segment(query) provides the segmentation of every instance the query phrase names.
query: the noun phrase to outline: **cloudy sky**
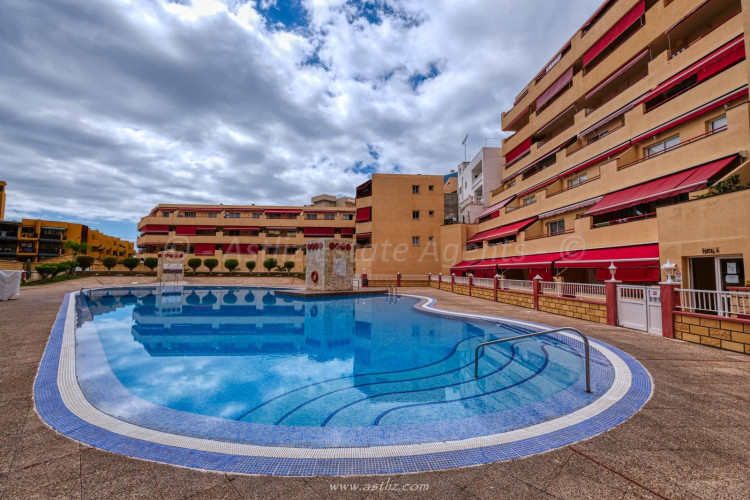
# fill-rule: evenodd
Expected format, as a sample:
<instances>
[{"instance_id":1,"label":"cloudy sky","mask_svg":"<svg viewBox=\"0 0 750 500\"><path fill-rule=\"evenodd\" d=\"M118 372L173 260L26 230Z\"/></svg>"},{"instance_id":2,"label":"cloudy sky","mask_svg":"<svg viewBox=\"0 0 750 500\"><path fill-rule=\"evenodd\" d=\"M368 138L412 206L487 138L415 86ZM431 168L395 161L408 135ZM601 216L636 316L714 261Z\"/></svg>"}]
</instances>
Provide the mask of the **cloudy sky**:
<instances>
[{"instance_id":1,"label":"cloudy sky","mask_svg":"<svg viewBox=\"0 0 750 500\"><path fill-rule=\"evenodd\" d=\"M469 157L490 138L500 137L500 112L509 108L515 96L597 7L599 0L167 0L0 0L0 179L9 182L7 218L42 217L81 222L128 239L136 238L135 222L159 202L265 204L305 204L315 194L353 195L354 187L374 172L445 174L463 160L462 138L469 132Z\"/></svg>"}]
</instances>

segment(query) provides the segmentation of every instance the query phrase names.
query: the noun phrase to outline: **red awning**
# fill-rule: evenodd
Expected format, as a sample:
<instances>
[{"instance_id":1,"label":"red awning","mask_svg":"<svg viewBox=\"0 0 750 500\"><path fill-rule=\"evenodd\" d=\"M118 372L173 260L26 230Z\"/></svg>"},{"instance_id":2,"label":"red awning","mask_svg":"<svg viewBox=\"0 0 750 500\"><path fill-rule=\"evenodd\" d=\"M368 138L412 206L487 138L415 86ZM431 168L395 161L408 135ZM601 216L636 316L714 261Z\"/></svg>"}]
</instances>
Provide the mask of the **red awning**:
<instances>
[{"instance_id":1,"label":"red awning","mask_svg":"<svg viewBox=\"0 0 750 500\"><path fill-rule=\"evenodd\" d=\"M216 230L217 228L217 226L195 226L197 230Z\"/></svg>"},{"instance_id":2,"label":"red awning","mask_svg":"<svg viewBox=\"0 0 750 500\"><path fill-rule=\"evenodd\" d=\"M618 267L659 267L659 243L648 244L609 248L589 249L577 251L555 262L555 268L608 268L612 262Z\"/></svg>"},{"instance_id":3,"label":"red awning","mask_svg":"<svg viewBox=\"0 0 750 500\"><path fill-rule=\"evenodd\" d=\"M356 235L356 239L368 239L372 237L372 233L368 232L369 233L360 233Z\"/></svg>"},{"instance_id":4,"label":"red awning","mask_svg":"<svg viewBox=\"0 0 750 500\"><path fill-rule=\"evenodd\" d=\"M609 8L613 3L618 0L605 0L600 6L589 18L582 26L580 30L585 32L588 31L591 26L597 21L599 16L604 10Z\"/></svg>"},{"instance_id":5,"label":"red awning","mask_svg":"<svg viewBox=\"0 0 750 500\"><path fill-rule=\"evenodd\" d=\"M369 222L372 218L371 212L372 207L364 207L362 208L358 208L356 212L356 222Z\"/></svg>"},{"instance_id":6,"label":"red awning","mask_svg":"<svg viewBox=\"0 0 750 500\"><path fill-rule=\"evenodd\" d=\"M169 231L169 226L167 225L147 225L142 228L141 232L152 233L168 233Z\"/></svg>"},{"instance_id":7,"label":"red awning","mask_svg":"<svg viewBox=\"0 0 750 500\"><path fill-rule=\"evenodd\" d=\"M480 232L476 234L466 242L468 244L497 239L516 234L535 222L538 218L536 216L531 218L509 224L496 228Z\"/></svg>"},{"instance_id":8,"label":"red awning","mask_svg":"<svg viewBox=\"0 0 750 500\"><path fill-rule=\"evenodd\" d=\"M176 229L176 235L179 236L194 236L196 233L197 227L195 226L177 226Z\"/></svg>"},{"instance_id":9,"label":"red awning","mask_svg":"<svg viewBox=\"0 0 750 500\"><path fill-rule=\"evenodd\" d=\"M623 65L600 83L584 96L589 99L598 93L614 80L626 72L649 54L649 49L647 48Z\"/></svg>"},{"instance_id":10,"label":"red awning","mask_svg":"<svg viewBox=\"0 0 750 500\"><path fill-rule=\"evenodd\" d=\"M532 139L533 138L529 137L505 155L506 168L511 164L522 157L529 153L530 149L531 149Z\"/></svg>"},{"instance_id":11,"label":"red awning","mask_svg":"<svg viewBox=\"0 0 750 500\"><path fill-rule=\"evenodd\" d=\"M477 218L482 218L491 214L494 212L498 211L504 207L514 199L516 195L514 195L502 201L491 206L481 213Z\"/></svg>"},{"instance_id":12,"label":"red awning","mask_svg":"<svg viewBox=\"0 0 750 500\"><path fill-rule=\"evenodd\" d=\"M646 203L702 189L708 186L710 180L716 177L730 164L736 159L738 155L728 157L637 185L605 195L591 210L587 211L584 215L589 216L604 214L634 206L642 203Z\"/></svg>"},{"instance_id":13,"label":"red awning","mask_svg":"<svg viewBox=\"0 0 750 500\"><path fill-rule=\"evenodd\" d=\"M302 210L288 209L268 209L264 210L265 213L282 214L289 214L298 215L302 213Z\"/></svg>"},{"instance_id":14,"label":"red awning","mask_svg":"<svg viewBox=\"0 0 750 500\"><path fill-rule=\"evenodd\" d=\"M341 235L350 235L354 234L355 229L353 228L340 228L340 230L339 230Z\"/></svg>"},{"instance_id":15,"label":"red awning","mask_svg":"<svg viewBox=\"0 0 750 500\"><path fill-rule=\"evenodd\" d=\"M645 95L640 100L637 104L649 101L659 95L697 74L697 80L696 85L708 79L745 58L744 35L739 35L729 42L686 68L667 80Z\"/></svg>"},{"instance_id":16,"label":"red awning","mask_svg":"<svg viewBox=\"0 0 750 500\"><path fill-rule=\"evenodd\" d=\"M215 255L215 244L196 244L194 250L195 255L207 256L205 255L211 256Z\"/></svg>"},{"instance_id":17,"label":"red awning","mask_svg":"<svg viewBox=\"0 0 750 500\"><path fill-rule=\"evenodd\" d=\"M529 115L531 110L530 106L523 110L506 126L504 130L510 129L510 128L524 117Z\"/></svg>"},{"instance_id":18,"label":"red awning","mask_svg":"<svg viewBox=\"0 0 750 500\"><path fill-rule=\"evenodd\" d=\"M329 227L304 227L303 232L304 236L329 237L334 236L335 232L335 228Z\"/></svg>"},{"instance_id":19,"label":"red awning","mask_svg":"<svg viewBox=\"0 0 750 500\"><path fill-rule=\"evenodd\" d=\"M250 231L258 231L261 229L258 227L238 226L225 226L224 225L223 230L238 230L243 231L241 230Z\"/></svg>"},{"instance_id":20,"label":"red awning","mask_svg":"<svg viewBox=\"0 0 750 500\"><path fill-rule=\"evenodd\" d=\"M325 214L334 213L334 214L339 212L332 210L321 210L305 209L304 212L307 213Z\"/></svg>"},{"instance_id":21,"label":"red awning","mask_svg":"<svg viewBox=\"0 0 750 500\"><path fill-rule=\"evenodd\" d=\"M181 207L178 209L183 211L206 212L220 212L224 210L224 208L222 207Z\"/></svg>"},{"instance_id":22,"label":"red awning","mask_svg":"<svg viewBox=\"0 0 750 500\"><path fill-rule=\"evenodd\" d=\"M551 267L553 263L571 253L572 252L558 252L539 254L510 257L491 259L486 259L481 261L472 267L483 268L498 268L503 269L526 268L540 268Z\"/></svg>"},{"instance_id":23,"label":"red awning","mask_svg":"<svg viewBox=\"0 0 750 500\"><path fill-rule=\"evenodd\" d=\"M635 23L639 21L641 17L645 14L645 0L642 0L624 16L587 51L583 54L583 66L586 66L607 48L621 35Z\"/></svg>"},{"instance_id":24,"label":"red awning","mask_svg":"<svg viewBox=\"0 0 750 500\"><path fill-rule=\"evenodd\" d=\"M250 255L257 254L259 250L259 245L251 244L223 244L223 254L233 254Z\"/></svg>"},{"instance_id":25,"label":"red awning","mask_svg":"<svg viewBox=\"0 0 750 500\"><path fill-rule=\"evenodd\" d=\"M634 144L653 137L665 131L678 126L698 116L705 114L730 102L748 95L748 85L744 86L726 94L686 113L680 116L658 126L632 139Z\"/></svg>"},{"instance_id":26,"label":"red awning","mask_svg":"<svg viewBox=\"0 0 750 500\"><path fill-rule=\"evenodd\" d=\"M574 69L572 66L565 72L553 83L537 98L536 105L537 112L554 97L561 91L573 80Z\"/></svg>"},{"instance_id":27,"label":"red awning","mask_svg":"<svg viewBox=\"0 0 750 500\"><path fill-rule=\"evenodd\" d=\"M463 261L453 266L450 267L451 271L468 269L475 266L473 265L482 261L478 260L471 260L469 261Z\"/></svg>"}]
</instances>

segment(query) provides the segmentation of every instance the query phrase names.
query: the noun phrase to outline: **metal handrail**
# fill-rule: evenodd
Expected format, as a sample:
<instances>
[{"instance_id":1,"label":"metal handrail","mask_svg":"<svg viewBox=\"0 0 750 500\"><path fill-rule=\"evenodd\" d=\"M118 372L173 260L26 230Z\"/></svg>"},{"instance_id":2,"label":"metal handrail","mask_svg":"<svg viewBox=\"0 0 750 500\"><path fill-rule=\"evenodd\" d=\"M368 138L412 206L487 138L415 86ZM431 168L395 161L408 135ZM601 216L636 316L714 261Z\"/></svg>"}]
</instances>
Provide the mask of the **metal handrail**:
<instances>
[{"instance_id":1,"label":"metal handrail","mask_svg":"<svg viewBox=\"0 0 750 500\"><path fill-rule=\"evenodd\" d=\"M92 289L88 287L84 287L79 290L79 296L84 296L84 293L83 293L86 289L89 293L89 297L90 296Z\"/></svg>"},{"instance_id":2,"label":"metal handrail","mask_svg":"<svg viewBox=\"0 0 750 500\"><path fill-rule=\"evenodd\" d=\"M585 360L586 382L586 392L591 393L590 372L590 353L589 340L583 333L576 329L571 327L567 327L557 329L547 330L520 335L481 343L475 348L475 359L474 363L475 367L475 378L478 378L479 350L488 345L496 344L516 340L566 331L574 332L582 337L585 348Z\"/></svg>"}]
</instances>

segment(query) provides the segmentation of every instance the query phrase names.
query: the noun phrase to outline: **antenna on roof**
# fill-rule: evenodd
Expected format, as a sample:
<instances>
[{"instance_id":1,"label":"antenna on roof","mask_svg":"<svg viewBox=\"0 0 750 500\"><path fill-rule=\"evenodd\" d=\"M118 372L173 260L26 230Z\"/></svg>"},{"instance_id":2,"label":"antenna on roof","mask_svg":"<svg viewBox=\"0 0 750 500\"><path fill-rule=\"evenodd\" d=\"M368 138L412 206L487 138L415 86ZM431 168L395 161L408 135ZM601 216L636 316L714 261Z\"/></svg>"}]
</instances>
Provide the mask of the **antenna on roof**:
<instances>
[{"instance_id":1,"label":"antenna on roof","mask_svg":"<svg viewBox=\"0 0 750 500\"><path fill-rule=\"evenodd\" d=\"M464 162L468 161L467 160L467 155L466 144L469 136L468 132L462 142L462 144L464 147Z\"/></svg>"}]
</instances>

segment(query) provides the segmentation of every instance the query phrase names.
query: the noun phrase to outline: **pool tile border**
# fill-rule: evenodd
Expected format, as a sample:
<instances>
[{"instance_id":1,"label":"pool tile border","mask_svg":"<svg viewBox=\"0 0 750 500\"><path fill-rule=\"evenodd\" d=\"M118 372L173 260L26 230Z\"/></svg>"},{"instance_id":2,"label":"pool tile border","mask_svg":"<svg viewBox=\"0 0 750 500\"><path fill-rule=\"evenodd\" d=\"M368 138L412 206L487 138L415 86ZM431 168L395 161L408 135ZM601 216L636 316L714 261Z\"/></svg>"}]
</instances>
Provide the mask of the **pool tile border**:
<instances>
[{"instance_id":1,"label":"pool tile border","mask_svg":"<svg viewBox=\"0 0 750 500\"><path fill-rule=\"evenodd\" d=\"M86 401L75 378L74 334L75 330L75 293L66 295L51 333L34 386L34 393L37 410L45 422L62 434L95 447L137 458L196 468L243 473L301 476L322 475L385 474L425 471L474 465L523 457L557 448L601 433L621 423L642 407L651 396L652 386L650 375L635 359L610 346L592 340L592 347L604 353L621 375L606 394L593 403L571 414L540 424L504 433L460 440L418 444L351 448L306 448L283 446L261 446L202 439L165 433L127 423L101 413ZM422 300L416 307L429 312L543 328L544 326L522 321L446 311L433 307L436 299L411 295Z\"/></svg>"}]
</instances>

